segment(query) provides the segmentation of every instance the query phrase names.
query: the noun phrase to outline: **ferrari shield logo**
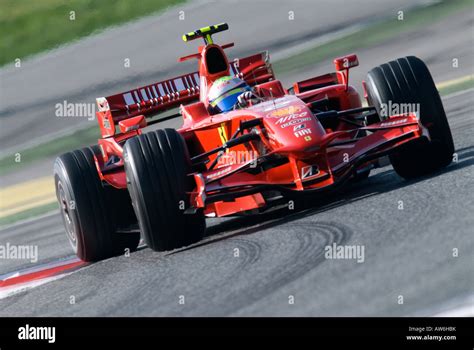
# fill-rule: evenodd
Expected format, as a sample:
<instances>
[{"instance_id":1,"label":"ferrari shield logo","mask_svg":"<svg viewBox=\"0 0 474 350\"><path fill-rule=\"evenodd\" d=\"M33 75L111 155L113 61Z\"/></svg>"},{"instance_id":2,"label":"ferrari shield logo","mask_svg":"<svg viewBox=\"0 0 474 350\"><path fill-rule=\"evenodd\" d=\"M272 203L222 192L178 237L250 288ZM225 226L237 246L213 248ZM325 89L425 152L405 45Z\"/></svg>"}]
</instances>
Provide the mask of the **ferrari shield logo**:
<instances>
[{"instance_id":1,"label":"ferrari shield logo","mask_svg":"<svg viewBox=\"0 0 474 350\"><path fill-rule=\"evenodd\" d=\"M228 141L227 132L226 123L223 122L218 128L218 131L222 144L224 144Z\"/></svg>"}]
</instances>

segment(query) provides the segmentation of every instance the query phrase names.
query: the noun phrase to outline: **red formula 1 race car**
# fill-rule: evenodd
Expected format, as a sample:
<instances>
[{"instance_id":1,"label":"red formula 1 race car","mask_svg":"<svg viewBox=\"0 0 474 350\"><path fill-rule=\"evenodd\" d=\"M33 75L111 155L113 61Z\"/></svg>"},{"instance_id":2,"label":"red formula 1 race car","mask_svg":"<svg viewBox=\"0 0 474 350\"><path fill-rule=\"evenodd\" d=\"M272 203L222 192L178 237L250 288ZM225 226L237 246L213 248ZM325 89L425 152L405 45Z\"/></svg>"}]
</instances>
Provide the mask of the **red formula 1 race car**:
<instances>
[{"instance_id":1,"label":"red formula 1 race car","mask_svg":"<svg viewBox=\"0 0 474 350\"><path fill-rule=\"evenodd\" d=\"M229 28L225 23L204 28L184 35L183 41L203 38L205 45L199 47L199 52L179 59L198 59L199 71L145 86L97 100L98 108L97 117L102 135L97 145L61 155L56 161L54 169L57 195L68 236L79 258L86 261L98 260L137 248L141 231L148 246L155 251L170 250L196 242L202 238L206 227L205 218L257 213L271 206L276 198L292 198L302 195L322 194L335 189L353 179L367 177L382 156L388 155L396 172L404 178L420 176L450 164L454 150L452 137L440 98L428 69L417 57L404 57L372 69L363 85L368 107L363 107L358 92L348 84L349 70L359 64L355 54L334 59L335 72L297 82L287 90L275 76L267 52L229 61L223 50L234 44L216 45L211 35ZM145 127L175 117L182 117L183 123L179 129L162 129L141 133ZM163 113L179 107L179 113L163 117Z\"/></svg>"}]
</instances>

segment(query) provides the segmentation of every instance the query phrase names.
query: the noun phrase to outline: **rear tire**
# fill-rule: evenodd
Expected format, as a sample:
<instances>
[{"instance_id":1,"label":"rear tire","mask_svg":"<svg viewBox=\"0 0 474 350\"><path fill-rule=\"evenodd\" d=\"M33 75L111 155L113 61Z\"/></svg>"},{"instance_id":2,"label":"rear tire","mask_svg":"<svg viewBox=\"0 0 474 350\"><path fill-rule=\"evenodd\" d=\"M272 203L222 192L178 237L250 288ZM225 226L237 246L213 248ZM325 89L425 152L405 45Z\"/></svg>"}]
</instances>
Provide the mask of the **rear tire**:
<instances>
[{"instance_id":1,"label":"rear tire","mask_svg":"<svg viewBox=\"0 0 474 350\"><path fill-rule=\"evenodd\" d=\"M401 176L408 179L427 174L451 164L454 151L454 146L449 124L440 97L428 68L420 58L409 56L395 60L372 69L368 74L367 81L367 89L369 104L374 105L381 116L382 104L401 103L418 104L421 122L429 131L431 142L424 138L405 144L389 156L395 171Z\"/></svg>"},{"instance_id":2,"label":"rear tire","mask_svg":"<svg viewBox=\"0 0 474 350\"><path fill-rule=\"evenodd\" d=\"M66 153L57 158L54 165L54 172L56 193L67 235L76 254L82 261L96 261L124 253L127 248L131 251L136 250L141 236L138 232L124 233L115 233L120 223L133 219L133 211L127 190L119 190L111 188L104 188L98 175L94 160L94 154L91 147Z\"/></svg>"},{"instance_id":3,"label":"rear tire","mask_svg":"<svg viewBox=\"0 0 474 350\"><path fill-rule=\"evenodd\" d=\"M170 250L191 244L202 239L205 229L205 220L202 211L192 214L184 214L184 210L189 206L189 193L195 186L192 177L187 176L190 171L190 161L186 145L181 135L175 129L164 129L141 135L127 141L124 148L125 166L127 178L127 183L141 231L149 247L155 251L163 251Z\"/></svg>"}]
</instances>

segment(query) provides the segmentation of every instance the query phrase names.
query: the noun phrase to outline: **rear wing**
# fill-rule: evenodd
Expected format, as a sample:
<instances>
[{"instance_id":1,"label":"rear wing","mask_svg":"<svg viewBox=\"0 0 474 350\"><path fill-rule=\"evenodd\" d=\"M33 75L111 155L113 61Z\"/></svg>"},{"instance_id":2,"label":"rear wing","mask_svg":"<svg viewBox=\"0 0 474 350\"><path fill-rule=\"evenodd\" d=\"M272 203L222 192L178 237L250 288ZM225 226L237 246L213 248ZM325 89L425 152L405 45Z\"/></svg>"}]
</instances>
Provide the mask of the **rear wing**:
<instances>
[{"instance_id":1,"label":"rear wing","mask_svg":"<svg viewBox=\"0 0 474 350\"><path fill-rule=\"evenodd\" d=\"M182 104L189 104L199 100L200 82L199 72L195 72L183 75L106 97L100 97L96 99L98 108L97 117L103 138L116 135L116 126L120 121L140 115L147 117L151 117L179 106ZM235 59L229 63L231 75L232 74L245 80L248 84L252 86L266 82L274 79L273 71L269 62L268 52L263 52L251 56Z\"/></svg>"}]
</instances>

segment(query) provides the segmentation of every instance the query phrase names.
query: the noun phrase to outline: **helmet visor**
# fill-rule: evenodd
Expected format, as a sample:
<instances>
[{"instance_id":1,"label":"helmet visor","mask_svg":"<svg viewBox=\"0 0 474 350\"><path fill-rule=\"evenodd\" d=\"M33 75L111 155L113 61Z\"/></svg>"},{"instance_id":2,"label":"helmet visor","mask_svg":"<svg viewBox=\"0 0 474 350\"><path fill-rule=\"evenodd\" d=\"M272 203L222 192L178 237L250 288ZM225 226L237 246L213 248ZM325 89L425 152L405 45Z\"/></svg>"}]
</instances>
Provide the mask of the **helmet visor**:
<instances>
[{"instance_id":1,"label":"helmet visor","mask_svg":"<svg viewBox=\"0 0 474 350\"><path fill-rule=\"evenodd\" d=\"M226 112L232 110L238 101L238 97L244 92L249 90L249 86L245 87L239 87L228 91L214 100L210 104L212 107L220 112Z\"/></svg>"}]
</instances>

